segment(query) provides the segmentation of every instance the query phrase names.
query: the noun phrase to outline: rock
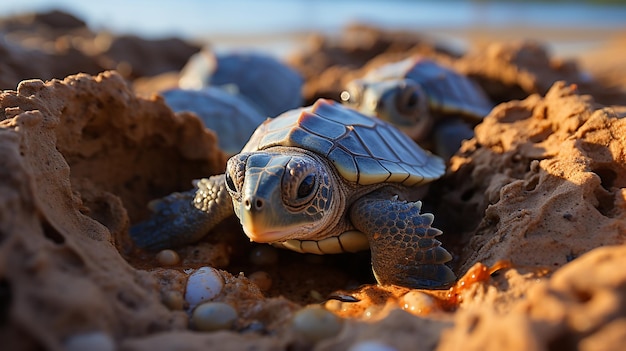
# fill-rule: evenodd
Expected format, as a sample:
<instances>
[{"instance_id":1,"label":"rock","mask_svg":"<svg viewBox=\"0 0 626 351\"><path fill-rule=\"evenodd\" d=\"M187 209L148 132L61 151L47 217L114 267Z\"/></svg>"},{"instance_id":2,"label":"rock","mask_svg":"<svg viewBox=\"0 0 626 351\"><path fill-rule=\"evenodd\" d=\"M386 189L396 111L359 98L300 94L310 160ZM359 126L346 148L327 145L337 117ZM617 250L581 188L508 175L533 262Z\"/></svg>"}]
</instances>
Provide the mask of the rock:
<instances>
[{"instance_id":1,"label":"rock","mask_svg":"<svg viewBox=\"0 0 626 351\"><path fill-rule=\"evenodd\" d=\"M115 35L105 32L95 32L88 28L83 20L67 12L55 10L46 13L33 13L0 19L0 73L0 89L14 89L21 80L28 79L62 79L67 76L80 73L95 74L107 69L117 69L125 78L130 79L147 76L154 76L168 72L179 71L190 57L201 48L177 38L147 39L129 35Z\"/></svg>"},{"instance_id":2,"label":"rock","mask_svg":"<svg viewBox=\"0 0 626 351\"><path fill-rule=\"evenodd\" d=\"M101 330L116 339L132 335L144 335L150 331L185 328L160 302L153 277L145 271L133 269L116 249L116 245L125 250L123 243L115 240L127 232L129 215L138 217L150 195L150 191L144 191L144 199L133 208L133 200L123 194L140 193L131 184L140 175L132 165L143 164L145 179L172 186L185 186L199 169L209 173L223 164L213 136L203 131L198 120L190 115L175 115L159 100L152 101L135 98L124 81L114 73L108 72L95 77L80 75L45 83L37 80L22 82L16 91L5 91L0 96L1 115L0 130L0 173L0 231L2 235L0 250L0 269L10 302L3 334L10 335L8 349L19 349L37 344L49 349L60 349L62 336L85 330ZM158 169L175 156L180 160L187 156L188 176L186 180L167 175L167 169ZM174 163L177 175L185 175L184 163ZM164 130L178 132L162 138ZM196 135L195 139L185 139L189 135ZM156 166L151 174L149 164Z\"/></svg>"},{"instance_id":3,"label":"rock","mask_svg":"<svg viewBox=\"0 0 626 351\"><path fill-rule=\"evenodd\" d=\"M468 232L469 243L463 251L462 272L477 262L489 265L504 258L522 267L544 267L557 268L595 247L623 243L620 225L626 215L622 210L626 180L622 150L626 148L625 139L613 136L625 135L626 122L617 111L596 105L590 97L577 95L573 86L557 83L542 100L536 94L523 101L506 103L496 107L477 129L475 139L463 145L459 153L451 159L449 184L454 184L455 189L445 189L443 208L455 208L455 219L438 217L448 223L464 223L462 228L444 228L452 232L460 230ZM472 223L471 218L483 220ZM467 219L462 222L457 215Z\"/></svg>"},{"instance_id":4,"label":"rock","mask_svg":"<svg viewBox=\"0 0 626 351\"><path fill-rule=\"evenodd\" d=\"M443 332L439 350L457 350L461 348L468 350L515 350L546 349L552 345L565 349L619 350L622 346L621 342L626 338L626 330L622 328L626 311L626 273L620 269L626 262L626 246L621 245L596 249L580 257L558 271L548 280L544 279L541 283L528 290L528 299L517 303L511 311L504 314L496 313L487 309L477 309L470 311L463 311L457 314L454 327Z\"/></svg>"}]
</instances>

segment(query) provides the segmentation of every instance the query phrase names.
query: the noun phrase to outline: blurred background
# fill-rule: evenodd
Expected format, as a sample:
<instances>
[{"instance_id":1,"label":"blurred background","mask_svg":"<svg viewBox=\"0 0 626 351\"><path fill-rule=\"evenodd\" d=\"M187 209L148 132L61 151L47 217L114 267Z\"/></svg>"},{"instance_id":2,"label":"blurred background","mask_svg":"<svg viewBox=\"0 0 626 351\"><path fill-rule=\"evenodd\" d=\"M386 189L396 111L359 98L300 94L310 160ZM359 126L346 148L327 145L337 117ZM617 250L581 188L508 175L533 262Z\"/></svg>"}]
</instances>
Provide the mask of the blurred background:
<instances>
[{"instance_id":1,"label":"blurred background","mask_svg":"<svg viewBox=\"0 0 626 351\"><path fill-rule=\"evenodd\" d=\"M217 47L256 46L282 55L296 49L304 33L312 32L335 33L350 22L366 23L387 28L416 30L463 50L471 42L520 38L545 40L552 51L566 56L576 54L583 50L593 50L614 36L615 32L626 30L626 1L476 1L379 0L257 0L208 1L196 0L160 1L138 0L83 1L77 0L23 0L0 2L1 17L13 16L29 12L57 9L71 13L85 21L92 30L108 30L116 34L134 34L148 38L176 37L213 42Z\"/></svg>"},{"instance_id":2,"label":"blurred background","mask_svg":"<svg viewBox=\"0 0 626 351\"><path fill-rule=\"evenodd\" d=\"M601 79L604 85L626 90L626 1L504 1L454 0L446 1L420 0L242 0L220 1L185 0L171 1L126 0L90 1L68 0L4 0L0 5L0 89L14 89L21 80L33 78L48 80L82 72L92 74L113 69L132 82L138 92L150 93L177 85L180 71L192 55L204 48L216 53L240 49L263 51L295 66L307 81L304 90L306 101L322 96L333 98L346 81L363 73L356 71L381 53L410 55L410 51L462 66L467 64L456 60L462 58L487 66L483 70L499 70L487 60L499 60L531 72L534 67L548 67L559 74L548 77L538 71L532 74L546 80L544 86L525 89L526 93L544 92L555 79L580 83L587 76ZM579 79L569 80L562 74L567 71L576 73ZM464 73L476 77L483 73L461 68ZM144 80L157 76L158 80Z\"/></svg>"}]
</instances>

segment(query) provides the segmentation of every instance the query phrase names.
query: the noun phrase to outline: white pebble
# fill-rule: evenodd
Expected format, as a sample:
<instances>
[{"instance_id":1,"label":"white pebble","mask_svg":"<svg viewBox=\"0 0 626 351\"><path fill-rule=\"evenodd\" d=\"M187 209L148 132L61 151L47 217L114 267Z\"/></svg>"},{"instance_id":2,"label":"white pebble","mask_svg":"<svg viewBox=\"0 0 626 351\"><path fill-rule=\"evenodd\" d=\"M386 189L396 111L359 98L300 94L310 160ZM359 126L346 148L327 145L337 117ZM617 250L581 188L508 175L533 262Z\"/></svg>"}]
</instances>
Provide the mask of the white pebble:
<instances>
[{"instance_id":1,"label":"white pebble","mask_svg":"<svg viewBox=\"0 0 626 351\"><path fill-rule=\"evenodd\" d=\"M189 276L187 283L185 294L185 299L189 305L189 309L192 309L199 304L206 301L210 301L220 294L224 286L224 280L220 273L215 269L211 267L201 267Z\"/></svg>"},{"instance_id":2,"label":"white pebble","mask_svg":"<svg viewBox=\"0 0 626 351\"><path fill-rule=\"evenodd\" d=\"M437 304L432 296L416 290L412 290L405 294L402 298L402 309L417 315L422 315L427 314L438 308Z\"/></svg>"},{"instance_id":3,"label":"white pebble","mask_svg":"<svg viewBox=\"0 0 626 351\"><path fill-rule=\"evenodd\" d=\"M110 335L100 331L95 331L72 336L65 341L65 351L81 351L85 350L102 351L115 351L115 344Z\"/></svg>"},{"instance_id":4,"label":"white pebble","mask_svg":"<svg viewBox=\"0 0 626 351\"><path fill-rule=\"evenodd\" d=\"M231 305L220 302L207 302L209 303L204 303L195 308L192 315L193 326L198 330L205 331L211 331L225 329L230 329L238 318L236 310Z\"/></svg>"},{"instance_id":5,"label":"white pebble","mask_svg":"<svg viewBox=\"0 0 626 351\"><path fill-rule=\"evenodd\" d=\"M355 344L348 349L348 351L397 351L397 349L393 347L389 346L377 341L364 341L356 344Z\"/></svg>"},{"instance_id":6,"label":"white pebble","mask_svg":"<svg viewBox=\"0 0 626 351\"><path fill-rule=\"evenodd\" d=\"M333 299L326 301L324 305L327 310L332 311L339 311L343 308L343 304L341 301Z\"/></svg>"},{"instance_id":7,"label":"white pebble","mask_svg":"<svg viewBox=\"0 0 626 351\"><path fill-rule=\"evenodd\" d=\"M181 292L177 291L167 291L162 297L162 302L171 310L182 310L184 306L184 300Z\"/></svg>"},{"instance_id":8,"label":"white pebble","mask_svg":"<svg viewBox=\"0 0 626 351\"><path fill-rule=\"evenodd\" d=\"M175 251L170 249L164 249L166 250L162 250L157 253L156 258L159 264L163 266L171 266L176 265L180 263L180 258L179 254Z\"/></svg>"},{"instance_id":9,"label":"white pebble","mask_svg":"<svg viewBox=\"0 0 626 351\"><path fill-rule=\"evenodd\" d=\"M296 332L304 338L314 342L337 335L341 329L341 320L333 313L319 306L309 306L297 311L294 315L292 322L292 326L295 332Z\"/></svg>"}]
</instances>

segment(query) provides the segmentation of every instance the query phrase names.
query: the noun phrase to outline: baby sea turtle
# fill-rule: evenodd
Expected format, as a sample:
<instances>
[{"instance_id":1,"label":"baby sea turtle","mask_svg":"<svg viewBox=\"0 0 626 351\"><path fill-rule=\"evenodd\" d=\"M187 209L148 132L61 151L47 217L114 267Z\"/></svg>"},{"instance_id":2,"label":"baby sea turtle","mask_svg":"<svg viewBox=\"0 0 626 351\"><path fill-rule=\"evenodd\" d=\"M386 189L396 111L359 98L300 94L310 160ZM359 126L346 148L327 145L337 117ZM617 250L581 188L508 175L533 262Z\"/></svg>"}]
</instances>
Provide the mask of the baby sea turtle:
<instances>
[{"instance_id":1,"label":"baby sea turtle","mask_svg":"<svg viewBox=\"0 0 626 351\"><path fill-rule=\"evenodd\" d=\"M387 64L370 71L363 77L349 83L340 98L348 105L368 115L376 116L393 124L419 143L432 137L436 152L445 157L451 156L458 148L463 140L473 137L473 126L481 121L491 110L493 105L480 87L470 79L454 71L431 60L418 56Z\"/></svg>"},{"instance_id":2,"label":"baby sea turtle","mask_svg":"<svg viewBox=\"0 0 626 351\"><path fill-rule=\"evenodd\" d=\"M384 121L366 116L335 102L321 99L311 106L287 112L260 125L242 151L228 160L226 173L195 181L196 189L183 193L176 193L151 203L154 214L150 220L135 225L131 230L131 237L140 248L161 249L198 240L219 222L234 213L238 216L246 234L252 241L272 244L303 253L326 254L358 251L371 248L374 275L380 284L393 284L411 287L445 287L455 280L455 274L444 264L452 258L435 237L443 233L432 226L433 214L421 213L421 202L416 200L424 191L423 185L442 176L445 171L444 160L422 149L402 132Z\"/></svg>"},{"instance_id":3,"label":"baby sea turtle","mask_svg":"<svg viewBox=\"0 0 626 351\"><path fill-rule=\"evenodd\" d=\"M179 87L186 89L200 89L207 86L223 87L232 93L244 96L259 108L260 112L267 117L274 117L286 111L302 106L303 99L301 91L304 82L302 76L295 70L272 56L254 52L237 52L216 54L206 49L191 57L181 72Z\"/></svg>"},{"instance_id":4,"label":"baby sea turtle","mask_svg":"<svg viewBox=\"0 0 626 351\"><path fill-rule=\"evenodd\" d=\"M220 148L228 155L233 155L239 152L249 139L258 125L262 123L266 118L257 108L240 95L232 94L222 89L210 86L199 90L173 89L161 93L169 107L175 112L188 111L195 113L203 122L206 127L216 132Z\"/></svg>"}]
</instances>

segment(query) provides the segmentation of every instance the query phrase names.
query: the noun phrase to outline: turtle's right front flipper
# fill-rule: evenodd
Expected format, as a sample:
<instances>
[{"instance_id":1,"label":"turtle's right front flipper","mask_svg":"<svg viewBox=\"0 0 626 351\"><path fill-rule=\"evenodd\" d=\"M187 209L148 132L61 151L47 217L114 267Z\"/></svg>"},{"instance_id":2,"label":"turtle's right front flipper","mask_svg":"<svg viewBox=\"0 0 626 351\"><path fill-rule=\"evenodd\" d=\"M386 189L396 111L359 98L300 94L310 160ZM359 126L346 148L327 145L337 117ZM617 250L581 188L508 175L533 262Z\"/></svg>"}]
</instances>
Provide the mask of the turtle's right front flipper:
<instances>
[{"instance_id":1,"label":"turtle's right front flipper","mask_svg":"<svg viewBox=\"0 0 626 351\"><path fill-rule=\"evenodd\" d=\"M154 250L174 247L195 242L207 234L213 227L226 218L233 214L232 200L225 186L224 174L205 178L194 181L195 188L187 192L171 194L161 199L154 200L148 205L153 212L152 217L148 220L134 225L130 230L130 236L137 246L146 249Z\"/></svg>"},{"instance_id":2,"label":"turtle's right front flipper","mask_svg":"<svg viewBox=\"0 0 626 351\"><path fill-rule=\"evenodd\" d=\"M374 193L365 196L355 202L350 211L351 219L356 228L368 236L372 257L372 267L376 280L382 285L393 284L413 288L425 288L429 289L449 287L456 279L454 272L445 264L453 258L435 237L443 233L431 226L434 218L433 214L421 213L421 201L411 202L397 200L397 195L390 199L384 199Z\"/></svg>"}]
</instances>

